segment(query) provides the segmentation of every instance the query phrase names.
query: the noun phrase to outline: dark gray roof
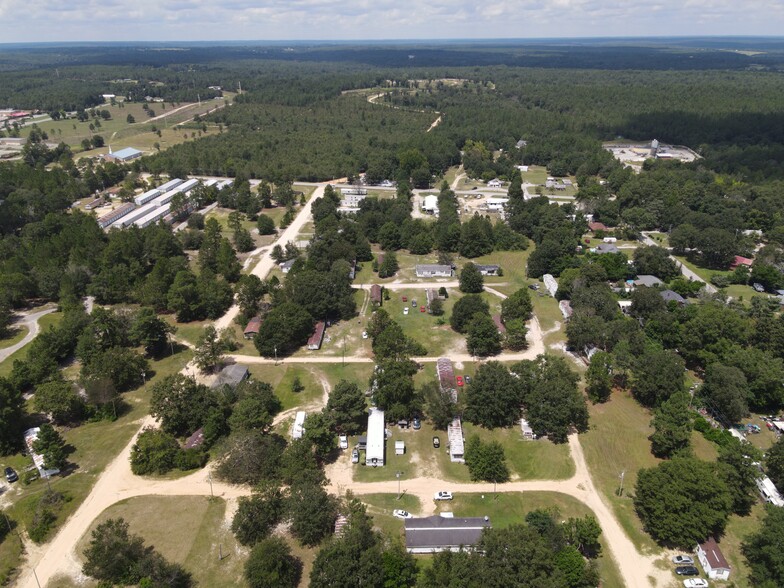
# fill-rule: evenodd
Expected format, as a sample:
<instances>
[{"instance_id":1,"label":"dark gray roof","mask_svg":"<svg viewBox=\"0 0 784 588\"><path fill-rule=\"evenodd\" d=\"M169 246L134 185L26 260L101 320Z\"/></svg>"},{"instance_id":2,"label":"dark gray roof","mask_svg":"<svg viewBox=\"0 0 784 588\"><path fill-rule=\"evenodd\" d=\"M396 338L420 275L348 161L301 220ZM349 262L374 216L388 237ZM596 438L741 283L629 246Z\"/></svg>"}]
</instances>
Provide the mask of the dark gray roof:
<instances>
[{"instance_id":1,"label":"dark gray roof","mask_svg":"<svg viewBox=\"0 0 784 588\"><path fill-rule=\"evenodd\" d=\"M235 387L250 375L248 366L241 364L231 364L233 365L226 366L219 374L212 387L215 388L225 385Z\"/></svg>"},{"instance_id":2,"label":"dark gray roof","mask_svg":"<svg viewBox=\"0 0 784 588\"><path fill-rule=\"evenodd\" d=\"M602 243L596 247L596 252L602 254L612 253L616 253L621 252L616 245L609 243Z\"/></svg>"},{"instance_id":3,"label":"dark gray roof","mask_svg":"<svg viewBox=\"0 0 784 588\"><path fill-rule=\"evenodd\" d=\"M675 301L679 303L684 303L685 299L677 293L671 290L665 290L660 292L661 297L665 300L665 302Z\"/></svg>"},{"instance_id":4,"label":"dark gray roof","mask_svg":"<svg viewBox=\"0 0 784 588\"><path fill-rule=\"evenodd\" d=\"M452 272L452 267L448 265L432 264L420 264L416 265L416 271L437 272Z\"/></svg>"},{"instance_id":5,"label":"dark gray roof","mask_svg":"<svg viewBox=\"0 0 784 588\"><path fill-rule=\"evenodd\" d=\"M496 271L501 268L500 267L499 265L492 264L486 265L488 264L475 264L477 269L480 271Z\"/></svg>"},{"instance_id":6,"label":"dark gray roof","mask_svg":"<svg viewBox=\"0 0 784 588\"><path fill-rule=\"evenodd\" d=\"M634 284L638 286L645 286L652 287L664 284L659 278L653 275L638 275L636 280L634 280Z\"/></svg>"},{"instance_id":7,"label":"dark gray roof","mask_svg":"<svg viewBox=\"0 0 784 588\"><path fill-rule=\"evenodd\" d=\"M480 539L483 529L491 527L490 521L480 517L458 518L449 518L436 515L424 518L405 519L406 548L442 548L474 545Z\"/></svg>"}]
</instances>

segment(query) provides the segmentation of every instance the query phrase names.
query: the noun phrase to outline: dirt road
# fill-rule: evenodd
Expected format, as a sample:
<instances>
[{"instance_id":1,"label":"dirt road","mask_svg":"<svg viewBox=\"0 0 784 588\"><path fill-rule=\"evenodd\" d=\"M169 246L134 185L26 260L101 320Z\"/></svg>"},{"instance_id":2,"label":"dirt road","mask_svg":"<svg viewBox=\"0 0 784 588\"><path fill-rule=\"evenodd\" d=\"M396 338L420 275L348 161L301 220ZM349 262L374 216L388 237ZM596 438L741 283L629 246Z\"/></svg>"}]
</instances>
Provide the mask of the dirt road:
<instances>
[{"instance_id":1,"label":"dirt road","mask_svg":"<svg viewBox=\"0 0 784 588\"><path fill-rule=\"evenodd\" d=\"M11 355L32 341L40 332L39 319L46 315L56 311L56 307L46 309L28 313L21 313L18 319L13 322L11 326L22 326L27 328L28 332L20 341L15 344L0 350L0 363Z\"/></svg>"},{"instance_id":2,"label":"dirt road","mask_svg":"<svg viewBox=\"0 0 784 588\"><path fill-rule=\"evenodd\" d=\"M251 274L255 275L263 280L275 266L275 262L271 256L271 252L278 243L282 248L290 241L295 241L297 236L305 225L310 220L312 203L317 199L322 197L326 188L326 184L320 184L289 226L285 230L281 232L277 239L272 245L268 246L251 272ZM239 312L239 306L235 304L220 318L215 323L215 328L219 330L229 327Z\"/></svg>"}]
</instances>

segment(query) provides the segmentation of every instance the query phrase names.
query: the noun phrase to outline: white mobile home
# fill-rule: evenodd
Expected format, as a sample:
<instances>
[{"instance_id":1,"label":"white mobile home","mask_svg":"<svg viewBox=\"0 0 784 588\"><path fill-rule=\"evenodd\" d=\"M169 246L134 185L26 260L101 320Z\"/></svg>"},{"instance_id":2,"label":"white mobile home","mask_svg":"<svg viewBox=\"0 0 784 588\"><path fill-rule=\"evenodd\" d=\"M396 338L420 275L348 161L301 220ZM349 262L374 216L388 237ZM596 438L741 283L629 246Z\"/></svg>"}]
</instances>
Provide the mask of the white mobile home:
<instances>
[{"instance_id":1,"label":"white mobile home","mask_svg":"<svg viewBox=\"0 0 784 588\"><path fill-rule=\"evenodd\" d=\"M485 207L490 211L502 211L505 207L509 200L508 198L488 198L485 202Z\"/></svg>"},{"instance_id":2,"label":"white mobile home","mask_svg":"<svg viewBox=\"0 0 784 588\"><path fill-rule=\"evenodd\" d=\"M383 466L385 458L385 412L376 408L371 408L368 419L367 442L365 461L365 465L378 466Z\"/></svg>"},{"instance_id":3,"label":"white mobile home","mask_svg":"<svg viewBox=\"0 0 784 588\"><path fill-rule=\"evenodd\" d=\"M448 434L450 458L452 462L463 463L465 462L464 455L464 441L461 420L456 417L448 427Z\"/></svg>"},{"instance_id":4,"label":"white mobile home","mask_svg":"<svg viewBox=\"0 0 784 588\"><path fill-rule=\"evenodd\" d=\"M292 429L292 438L296 440L302 438L304 434L304 425L306 414L304 411L298 411L296 414L294 423Z\"/></svg>"},{"instance_id":5,"label":"white mobile home","mask_svg":"<svg viewBox=\"0 0 784 588\"><path fill-rule=\"evenodd\" d=\"M764 477L756 480L756 483L761 496L767 502L775 506L784 507L784 500L776 487L768 477Z\"/></svg>"}]
</instances>

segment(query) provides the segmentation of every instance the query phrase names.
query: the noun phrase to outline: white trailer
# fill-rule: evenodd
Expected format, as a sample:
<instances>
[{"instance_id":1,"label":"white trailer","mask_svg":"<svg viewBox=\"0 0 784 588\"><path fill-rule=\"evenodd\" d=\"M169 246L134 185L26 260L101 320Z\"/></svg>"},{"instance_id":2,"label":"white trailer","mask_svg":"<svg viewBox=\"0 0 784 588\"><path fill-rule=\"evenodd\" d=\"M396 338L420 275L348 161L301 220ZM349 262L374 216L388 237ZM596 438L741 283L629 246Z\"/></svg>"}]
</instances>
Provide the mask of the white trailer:
<instances>
[{"instance_id":1,"label":"white trailer","mask_svg":"<svg viewBox=\"0 0 784 588\"><path fill-rule=\"evenodd\" d=\"M296 440L297 439L301 439L305 433L304 424L306 416L306 412L302 411L298 411L295 416L295 420L292 429L292 438Z\"/></svg>"},{"instance_id":2,"label":"white trailer","mask_svg":"<svg viewBox=\"0 0 784 588\"><path fill-rule=\"evenodd\" d=\"M368 419L367 443L365 459L365 464L373 466L383 466L385 458L385 420L384 411L371 407Z\"/></svg>"}]
</instances>

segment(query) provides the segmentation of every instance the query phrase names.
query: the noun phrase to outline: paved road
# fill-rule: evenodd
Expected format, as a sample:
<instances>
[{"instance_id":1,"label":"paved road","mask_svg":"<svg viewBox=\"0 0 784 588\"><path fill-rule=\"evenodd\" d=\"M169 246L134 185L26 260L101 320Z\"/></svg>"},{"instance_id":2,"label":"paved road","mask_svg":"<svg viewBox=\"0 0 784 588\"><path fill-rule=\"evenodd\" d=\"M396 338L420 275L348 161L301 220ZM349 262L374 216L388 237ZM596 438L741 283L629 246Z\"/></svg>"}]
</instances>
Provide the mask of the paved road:
<instances>
[{"instance_id":1,"label":"paved road","mask_svg":"<svg viewBox=\"0 0 784 588\"><path fill-rule=\"evenodd\" d=\"M704 289L709 293L717 293L717 288L703 279L697 274L672 255L669 256L676 264L679 268L683 276L692 281L702 282L704 285ZM661 245L651 238L646 232L642 232L642 239L644 244L661 247Z\"/></svg>"},{"instance_id":2,"label":"paved road","mask_svg":"<svg viewBox=\"0 0 784 588\"><path fill-rule=\"evenodd\" d=\"M13 324L13 326L23 326L28 329L28 333L20 341L15 344L0 350L0 362L2 362L15 352L31 342L40 333L39 319L46 315L56 311L55 307L28 313L20 313L19 317Z\"/></svg>"}]
</instances>

